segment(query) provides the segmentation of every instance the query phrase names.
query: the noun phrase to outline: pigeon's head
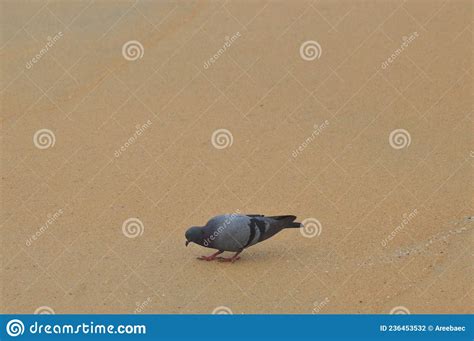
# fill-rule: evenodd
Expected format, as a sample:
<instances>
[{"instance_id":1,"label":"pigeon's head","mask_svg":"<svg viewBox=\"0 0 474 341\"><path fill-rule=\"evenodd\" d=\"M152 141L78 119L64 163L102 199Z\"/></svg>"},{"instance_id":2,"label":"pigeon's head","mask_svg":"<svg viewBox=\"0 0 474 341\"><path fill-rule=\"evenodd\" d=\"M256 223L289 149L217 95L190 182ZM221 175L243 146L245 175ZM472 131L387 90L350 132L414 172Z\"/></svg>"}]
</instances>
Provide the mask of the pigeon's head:
<instances>
[{"instance_id":1,"label":"pigeon's head","mask_svg":"<svg viewBox=\"0 0 474 341\"><path fill-rule=\"evenodd\" d=\"M186 244L185 242L186 247L189 243L193 242L197 244L202 245L204 238L204 233L205 235L203 228L195 226L193 226L188 229L185 234L186 240Z\"/></svg>"}]
</instances>

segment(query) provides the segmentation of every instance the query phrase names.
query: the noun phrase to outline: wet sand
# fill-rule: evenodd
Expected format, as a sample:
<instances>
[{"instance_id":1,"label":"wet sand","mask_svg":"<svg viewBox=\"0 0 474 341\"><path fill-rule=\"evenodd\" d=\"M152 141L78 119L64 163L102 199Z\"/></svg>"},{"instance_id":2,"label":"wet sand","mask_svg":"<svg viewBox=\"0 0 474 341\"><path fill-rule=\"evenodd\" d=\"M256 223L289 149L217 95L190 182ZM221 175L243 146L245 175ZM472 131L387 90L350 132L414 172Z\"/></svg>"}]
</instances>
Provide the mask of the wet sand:
<instances>
[{"instance_id":1,"label":"wet sand","mask_svg":"<svg viewBox=\"0 0 474 341\"><path fill-rule=\"evenodd\" d=\"M1 211L2 313L30 313L48 308L57 313L209 313L216 311L237 313L368 313L473 313L472 237L473 230L472 55L472 1L343 2L321 1L203 2L102 1L52 2L1 1L2 207ZM306 221L306 230L288 230L245 251L235 264L197 261L196 257L212 251L194 245L184 248L184 231L190 226L204 224L213 215L236 212L272 214L293 214Z\"/></svg>"}]
</instances>

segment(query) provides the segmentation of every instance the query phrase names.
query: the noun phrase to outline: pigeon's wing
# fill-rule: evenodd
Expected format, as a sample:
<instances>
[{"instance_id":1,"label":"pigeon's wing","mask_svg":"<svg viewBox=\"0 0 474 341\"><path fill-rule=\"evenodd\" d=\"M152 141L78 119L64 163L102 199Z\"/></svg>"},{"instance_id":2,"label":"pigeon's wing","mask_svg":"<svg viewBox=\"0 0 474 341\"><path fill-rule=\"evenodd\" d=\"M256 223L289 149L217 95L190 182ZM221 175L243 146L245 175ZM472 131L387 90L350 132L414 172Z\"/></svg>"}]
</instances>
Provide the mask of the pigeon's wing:
<instances>
[{"instance_id":1,"label":"pigeon's wing","mask_svg":"<svg viewBox=\"0 0 474 341\"><path fill-rule=\"evenodd\" d=\"M209 239L211 239L210 246L216 249L227 251L234 251L236 252L241 250L247 246L251 234L250 223L251 218L244 215L239 215L237 216L222 216L224 218L214 219L209 222L205 228Z\"/></svg>"},{"instance_id":2,"label":"pigeon's wing","mask_svg":"<svg viewBox=\"0 0 474 341\"><path fill-rule=\"evenodd\" d=\"M257 243L267 239L271 237L282 230L284 226L282 225L280 221L273 219L269 217L255 217L250 219L250 225L251 235L253 235L253 238L250 238L249 245L247 246L253 245Z\"/></svg>"},{"instance_id":3,"label":"pigeon's wing","mask_svg":"<svg viewBox=\"0 0 474 341\"><path fill-rule=\"evenodd\" d=\"M284 216L266 217L262 215L243 215L231 216L228 215L216 217L210 220L205 228L210 239L212 235L210 246L213 248L226 251L239 251L271 237L289 225L296 217L292 216Z\"/></svg>"},{"instance_id":4,"label":"pigeon's wing","mask_svg":"<svg viewBox=\"0 0 474 341\"><path fill-rule=\"evenodd\" d=\"M258 214L246 214L247 217L266 217L264 215Z\"/></svg>"}]
</instances>

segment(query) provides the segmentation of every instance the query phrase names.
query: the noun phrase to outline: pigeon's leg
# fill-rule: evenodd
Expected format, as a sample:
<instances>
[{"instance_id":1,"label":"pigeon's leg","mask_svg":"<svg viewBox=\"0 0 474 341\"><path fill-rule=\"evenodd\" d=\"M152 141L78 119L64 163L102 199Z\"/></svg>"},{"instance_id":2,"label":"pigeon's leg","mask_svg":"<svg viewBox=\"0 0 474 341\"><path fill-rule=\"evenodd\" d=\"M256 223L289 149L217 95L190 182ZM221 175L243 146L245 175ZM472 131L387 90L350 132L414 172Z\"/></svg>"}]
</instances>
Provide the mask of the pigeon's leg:
<instances>
[{"instance_id":1,"label":"pigeon's leg","mask_svg":"<svg viewBox=\"0 0 474 341\"><path fill-rule=\"evenodd\" d=\"M224 251L219 250L219 251L209 256L201 256L196 259L200 259L199 260L211 261L216 259L216 256L224 252Z\"/></svg>"},{"instance_id":2,"label":"pigeon's leg","mask_svg":"<svg viewBox=\"0 0 474 341\"><path fill-rule=\"evenodd\" d=\"M241 258L238 255L244 250L240 250L233 256L229 258L219 257L218 256L218 261L223 262L229 262L233 263Z\"/></svg>"}]
</instances>

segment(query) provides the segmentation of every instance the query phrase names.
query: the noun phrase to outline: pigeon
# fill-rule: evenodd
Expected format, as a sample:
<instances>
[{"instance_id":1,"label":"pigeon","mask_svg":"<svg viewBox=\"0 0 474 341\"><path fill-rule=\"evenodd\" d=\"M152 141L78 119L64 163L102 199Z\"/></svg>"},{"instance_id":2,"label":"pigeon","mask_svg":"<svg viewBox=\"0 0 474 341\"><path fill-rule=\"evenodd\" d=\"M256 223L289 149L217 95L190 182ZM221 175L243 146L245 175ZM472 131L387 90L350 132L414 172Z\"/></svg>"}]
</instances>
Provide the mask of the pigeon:
<instances>
[{"instance_id":1,"label":"pigeon","mask_svg":"<svg viewBox=\"0 0 474 341\"><path fill-rule=\"evenodd\" d=\"M216 260L227 262L234 262L240 258L239 255L244 249L263 241L273 236L285 228L299 228L303 226L300 222L295 222L296 216L292 215L270 216L255 214L248 215L232 213L214 217L208 221L206 225L202 227L196 226L190 227L185 234L186 240L185 244L187 247L189 243L195 243L202 246L218 250L217 252L209 256L204 256L198 257L198 259L208 261ZM225 251L237 252L231 258L216 257Z\"/></svg>"}]
</instances>

